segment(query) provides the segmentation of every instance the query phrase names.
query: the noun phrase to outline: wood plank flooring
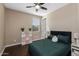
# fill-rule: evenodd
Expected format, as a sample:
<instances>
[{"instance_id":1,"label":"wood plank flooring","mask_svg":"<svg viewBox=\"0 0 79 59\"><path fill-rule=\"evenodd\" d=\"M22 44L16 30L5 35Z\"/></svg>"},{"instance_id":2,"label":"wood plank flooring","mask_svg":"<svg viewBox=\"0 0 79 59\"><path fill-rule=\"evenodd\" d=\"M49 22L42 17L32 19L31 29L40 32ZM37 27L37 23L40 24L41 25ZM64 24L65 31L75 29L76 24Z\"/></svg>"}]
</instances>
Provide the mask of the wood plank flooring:
<instances>
[{"instance_id":1,"label":"wood plank flooring","mask_svg":"<svg viewBox=\"0 0 79 59\"><path fill-rule=\"evenodd\" d=\"M2 56L29 56L28 49L28 45L23 45L25 46L19 45L15 45L17 46L13 46L5 48L4 52L3 52Z\"/></svg>"}]
</instances>

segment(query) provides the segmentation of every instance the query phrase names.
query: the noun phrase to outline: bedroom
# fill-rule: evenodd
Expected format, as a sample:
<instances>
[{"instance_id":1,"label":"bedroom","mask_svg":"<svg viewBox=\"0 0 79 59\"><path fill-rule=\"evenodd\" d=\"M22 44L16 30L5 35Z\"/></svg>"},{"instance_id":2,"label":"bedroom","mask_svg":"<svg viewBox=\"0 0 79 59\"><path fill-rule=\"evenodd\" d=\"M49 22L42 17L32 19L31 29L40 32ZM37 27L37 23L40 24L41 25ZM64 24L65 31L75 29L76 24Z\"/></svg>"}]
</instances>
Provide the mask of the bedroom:
<instances>
[{"instance_id":1,"label":"bedroom","mask_svg":"<svg viewBox=\"0 0 79 59\"><path fill-rule=\"evenodd\" d=\"M5 56L6 55L16 56L21 55L30 55L31 52L32 55L51 56L63 55L65 56L64 54L71 56L75 52L76 55L79 55L78 52L79 51L77 47L76 50L74 46L78 47L78 43L78 40L75 39L79 39L78 37L79 29L79 22L78 18L79 20L78 14L79 16L79 4L75 3L46 3L43 5L41 5L45 7L49 10L45 10L39 9L40 10L36 11L35 7L31 8L26 8L26 6L35 5L32 3L18 3L20 4L16 3L7 3L3 4L0 4L0 20L1 24L0 29L0 54ZM57 44L58 48L54 47L56 48L53 48L55 49L51 48L52 44L52 37L51 40L48 40L48 36L50 37L52 32L53 32L52 36L53 34L58 36L59 35L63 35L68 36L68 37L70 41L69 41L68 42L68 47L66 43L65 45L59 43L55 42L55 46L56 44L57 43ZM26 34L23 36L27 36L26 39L26 41L23 37L22 39L22 34ZM58 51L54 52L50 50L52 49L55 51L55 50L58 49L59 48L60 51L57 50ZM34 30L32 27L32 25L35 25L36 26ZM67 50L64 49L69 49L69 52L69 54L66 53ZM73 44L72 46L71 41L74 42L76 43L74 44ZM42 41L40 46L40 42L38 41ZM72 49L72 47L74 51L75 50L73 53ZM58 45L62 45L60 46L62 47L58 46ZM62 50L63 49L63 52L61 52ZM23 31L23 32L21 31L22 29ZM58 41L60 39L56 40ZM31 50L30 51L30 52L27 51ZM41 40L44 39L46 40ZM66 48L62 48L63 47L64 47ZM30 38L29 36L30 34ZM77 44L76 46L75 44L76 44ZM29 48L30 46L30 50ZM25 40L22 40L23 39ZM34 42L36 43L33 43ZM26 46L23 46L24 45ZM66 47L65 46L66 44ZM34 48L35 47L37 48Z\"/></svg>"}]
</instances>

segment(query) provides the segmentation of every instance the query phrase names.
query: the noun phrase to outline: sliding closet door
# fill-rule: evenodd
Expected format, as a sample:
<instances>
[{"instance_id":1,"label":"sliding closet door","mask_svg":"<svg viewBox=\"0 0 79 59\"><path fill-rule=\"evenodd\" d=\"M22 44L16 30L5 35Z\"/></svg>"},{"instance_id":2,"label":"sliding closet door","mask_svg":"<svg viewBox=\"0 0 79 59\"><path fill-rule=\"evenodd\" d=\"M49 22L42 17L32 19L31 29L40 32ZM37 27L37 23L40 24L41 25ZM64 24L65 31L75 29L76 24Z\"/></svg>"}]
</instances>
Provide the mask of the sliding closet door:
<instances>
[{"instance_id":1,"label":"sliding closet door","mask_svg":"<svg viewBox=\"0 0 79 59\"><path fill-rule=\"evenodd\" d=\"M40 40L40 33L41 35L40 28L40 18L34 17L32 21L32 39L33 41L38 40Z\"/></svg>"}]
</instances>

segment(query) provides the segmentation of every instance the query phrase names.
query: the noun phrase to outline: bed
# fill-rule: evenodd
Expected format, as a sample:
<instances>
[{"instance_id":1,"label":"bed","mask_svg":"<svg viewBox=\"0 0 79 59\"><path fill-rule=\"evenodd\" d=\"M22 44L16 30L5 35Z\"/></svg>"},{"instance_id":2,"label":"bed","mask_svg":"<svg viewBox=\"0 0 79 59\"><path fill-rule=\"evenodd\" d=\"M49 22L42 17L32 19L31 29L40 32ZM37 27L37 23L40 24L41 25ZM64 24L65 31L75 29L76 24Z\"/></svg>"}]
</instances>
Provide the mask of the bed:
<instances>
[{"instance_id":1,"label":"bed","mask_svg":"<svg viewBox=\"0 0 79 59\"><path fill-rule=\"evenodd\" d=\"M71 54L71 32L59 31L53 31L49 32L52 33L49 35L57 35L55 36L59 35L63 35L69 37L69 39L66 40L65 38L66 42L68 40L68 43L60 42L62 41L57 42L53 42L48 38L36 41L32 42L34 43L29 44L29 51L32 56L65 56L69 55L70 52Z\"/></svg>"}]
</instances>

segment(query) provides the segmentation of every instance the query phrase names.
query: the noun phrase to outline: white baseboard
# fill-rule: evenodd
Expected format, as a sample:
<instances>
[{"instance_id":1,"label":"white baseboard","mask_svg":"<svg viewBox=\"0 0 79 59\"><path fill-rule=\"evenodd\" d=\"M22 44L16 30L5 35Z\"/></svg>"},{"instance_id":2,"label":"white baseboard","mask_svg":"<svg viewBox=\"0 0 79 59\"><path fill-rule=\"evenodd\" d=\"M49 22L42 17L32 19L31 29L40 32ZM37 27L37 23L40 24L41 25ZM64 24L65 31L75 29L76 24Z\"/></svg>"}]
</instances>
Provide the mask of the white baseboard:
<instances>
[{"instance_id":1,"label":"white baseboard","mask_svg":"<svg viewBox=\"0 0 79 59\"><path fill-rule=\"evenodd\" d=\"M1 52L0 55L1 57L5 49L5 47L4 47Z\"/></svg>"},{"instance_id":2,"label":"white baseboard","mask_svg":"<svg viewBox=\"0 0 79 59\"><path fill-rule=\"evenodd\" d=\"M20 43L14 43L16 44L5 45L5 49L7 47L11 47L12 46L22 44Z\"/></svg>"},{"instance_id":3,"label":"white baseboard","mask_svg":"<svg viewBox=\"0 0 79 59\"><path fill-rule=\"evenodd\" d=\"M32 41L27 42L29 43L23 42L20 44L25 45L32 43Z\"/></svg>"}]
</instances>

